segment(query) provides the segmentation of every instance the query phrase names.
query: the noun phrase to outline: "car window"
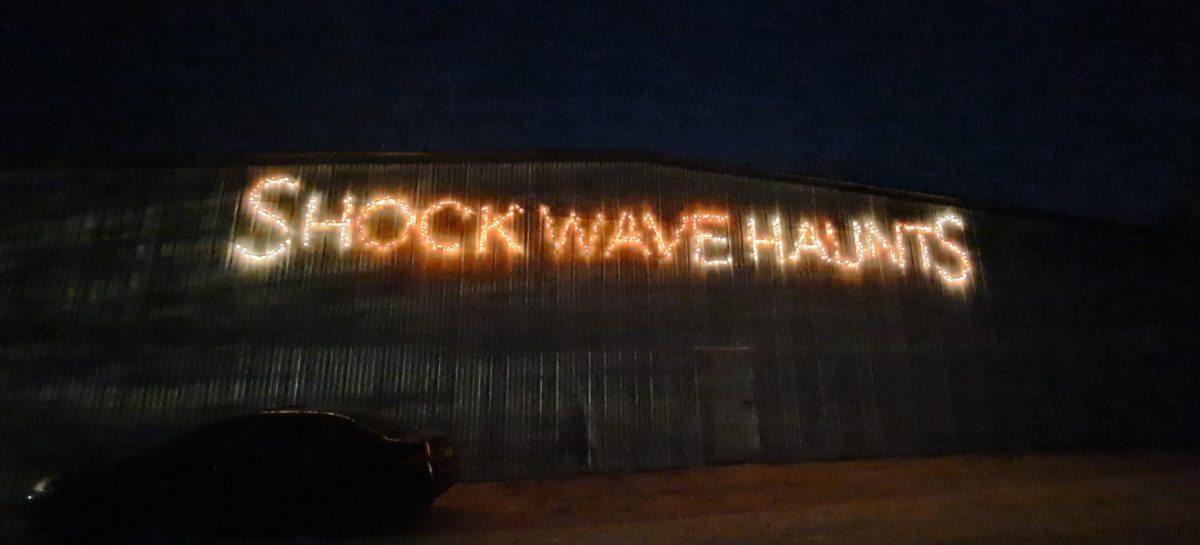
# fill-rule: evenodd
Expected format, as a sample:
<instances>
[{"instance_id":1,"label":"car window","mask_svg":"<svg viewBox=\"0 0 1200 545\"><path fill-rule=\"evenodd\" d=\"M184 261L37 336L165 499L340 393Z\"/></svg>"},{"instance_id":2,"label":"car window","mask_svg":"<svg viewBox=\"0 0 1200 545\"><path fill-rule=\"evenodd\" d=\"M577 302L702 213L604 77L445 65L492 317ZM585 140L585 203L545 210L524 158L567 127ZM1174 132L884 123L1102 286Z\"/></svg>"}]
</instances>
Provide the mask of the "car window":
<instances>
[{"instance_id":1,"label":"car window","mask_svg":"<svg viewBox=\"0 0 1200 545\"><path fill-rule=\"evenodd\" d=\"M164 445L162 452L168 456L188 458L200 455L207 455L245 443L247 439L255 434L257 426L253 417L237 417L217 421L206 425L176 438Z\"/></svg>"},{"instance_id":2,"label":"car window","mask_svg":"<svg viewBox=\"0 0 1200 545\"><path fill-rule=\"evenodd\" d=\"M346 414L356 421L363 427L390 439L411 442L420 442L423 434L416 428L394 418L379 414L364 412L347 412Z\"/></svg>"},{"instance_id":3,"label":"car window","mask_svg":"<svg viewBox=\"0 0 1200 545\"><path fill-rule=\"evenodd\" d=\"M370 441L370 434L360 426L348 419L336 416L309 413L293 415L273 415L263 418L258 424L259 441L287 448L296 448L326 450L333 448L362 446Z\"/></svg>"}]
</instances>

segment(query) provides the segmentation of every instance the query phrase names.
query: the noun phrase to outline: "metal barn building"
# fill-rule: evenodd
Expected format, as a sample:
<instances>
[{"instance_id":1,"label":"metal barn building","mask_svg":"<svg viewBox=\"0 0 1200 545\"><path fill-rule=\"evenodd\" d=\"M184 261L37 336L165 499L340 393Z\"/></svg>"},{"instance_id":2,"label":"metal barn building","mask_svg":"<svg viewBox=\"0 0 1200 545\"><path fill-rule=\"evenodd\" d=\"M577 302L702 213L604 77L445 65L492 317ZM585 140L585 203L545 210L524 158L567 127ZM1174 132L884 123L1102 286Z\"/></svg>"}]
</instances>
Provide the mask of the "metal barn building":
<instances>
[{"instance_id":1,"label":"metal barn building","mask_svg":"<svg viewBox=\"0 0 1200 545\"><path fill-rule=\"evenodd\" d=\"M421 427L448 432L459 443L468 479L640 470L718 463L932 455L956 452L1196 444L1197 374L1184 355L1194 353L1195 286L1175 272L1170 235L1157 229L977 207L945 198L637 153L514 153L273 156L233 161L18 166L0 173L0 437L0 479L6 497L19 497L39 474L147 446L220 416L292 404L365 407L400 416Z\"/></svg>"}]
</instances>

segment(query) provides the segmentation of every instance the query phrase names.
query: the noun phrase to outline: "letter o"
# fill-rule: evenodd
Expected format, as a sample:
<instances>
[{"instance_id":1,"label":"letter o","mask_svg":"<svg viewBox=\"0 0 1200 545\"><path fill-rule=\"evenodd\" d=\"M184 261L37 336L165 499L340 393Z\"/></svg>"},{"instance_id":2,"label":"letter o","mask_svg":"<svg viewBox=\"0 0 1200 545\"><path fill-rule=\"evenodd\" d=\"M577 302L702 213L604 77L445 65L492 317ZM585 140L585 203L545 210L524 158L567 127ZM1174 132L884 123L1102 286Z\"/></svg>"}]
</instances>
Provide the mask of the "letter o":
<instances>
[{"instance_id":1,"label":"letter o","mask_svg":"<svg viewBox=\"0 0 1200 545\"><path fill-rule=\"evenodd\" d=\"M416 218L407 203L400 199L392 197L380 197L369 202L361 211L357 220L360 239L367 247L379 252L388 251L407 241L409 236L408 232L415 222ZM404 219L404 225L398 228L398 236L386 242L372 239L368 229L368 222L371 216L387 207L394 207Z\"/></svg>"}]
</instances>

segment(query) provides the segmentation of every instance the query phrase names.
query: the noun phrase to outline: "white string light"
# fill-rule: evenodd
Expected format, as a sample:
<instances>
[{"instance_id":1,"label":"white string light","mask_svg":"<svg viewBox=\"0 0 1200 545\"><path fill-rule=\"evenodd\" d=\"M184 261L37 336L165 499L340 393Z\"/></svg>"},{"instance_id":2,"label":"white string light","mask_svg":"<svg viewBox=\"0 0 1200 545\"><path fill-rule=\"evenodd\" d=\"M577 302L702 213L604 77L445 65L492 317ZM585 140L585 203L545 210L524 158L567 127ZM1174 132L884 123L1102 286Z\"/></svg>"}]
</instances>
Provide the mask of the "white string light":
<instances>
[{"instance_id":1,"label":"white string light","mask_svg":"<svg viewBox=\"0 0 1200 545\"><path fill-rule=\"evenodd\" d=\"M339 234L339 238L342 250L351 248L353 239L353 223L354 197L348 193L343 199L343 208L341 220L337 221L331 220L315 220L316 214L321 201L321 194L313 193L308 201L302 231L302 246L306 248L310 246L311 235L312 231L336 229Z\"/></svg>"},{"instance_id":2,"label":"white string light","mask_svg":"<svg viewBox=\"0 0 1200 545\"><path fill-rule=\"evenodd\" d=\"M855 270L860 266L865 256L865 253L861 238L861 225L856 221L851 222L853 232L852 237L856 250L856 256L852 259L846 259L842 257L841 249L841 245L837 237L837 232L832 223L826 220L825 227L826 239L831 245L833 250L831 256L832 262L847 270Z\"/></svg>"},{"instance_id":3,"label":"white string light","mask_svg":"<svg viewBox=\"0 0 1200 545\"><path fill-rule=\"evenodd\" d=\"M706 256L706 243L710 242L728 246L728 237L700 230L700 226L706 224L727 226L729 217L725 214L707 213L699 213L690 215L690 224L693 229L693 261L703 268L722 266L731 266L733 262L732 252L723 259L711 259Z\"/></svg>"},{"instance_id":4,"label":"white string light","mask_svg":"<svg viewBox=\"0 0 1200 545\"><path fill-rule=\"evenodd\" d=\"M287 177L264 179L250 189L247 193L246 201L253 214L264 218L271 226L280 231L284 239L280 244L272 249L262 253L257 253L235 242L234 246L237 253L247 260L254 263L268 263L283 255L292 246L291 229L279 211L266 207L262 202L262 197L265 192L278 188L298 192L302 184Z\"/></svg>"},{"instance_id":5,"label":"white string light","mask_svg":"<svg viewBox=\"0 0 1200 545\"><path fill-rule=\"evenodd\" d=\"M864 219L861 223L861 228L855 227L856 244L861 249L866 251L866 259L879 259L884 256L893 264L903 270L906 266L906 262L902 238L898 236L893 241L889 241L888 236L882 232L875 221L871 219ZM863 238L860 245L857 238ZM895 231L899 236L899 230Z\"/></svg>"},{"instance_id":6,"label":"white string light","mask_svg":"<svg viewBox=\"0 0 1200 545\"><path fill-rule=\"evenodd\" d=\"M802 221L800 225L797 229L797 234L793 252L788 259L794 262L798 262L804 253L813 253L822 261L828 263L834 263L821 241L816 229L807 221Z\"/></svg>"},{"instance_id":7,"label":"white string light","mask_svg":"<svg viewBox=\"0 0 1200 545\"><path fill-rule=\"evenodd\" d=\"M757 266L759 259L758 246L762 245L774 247L774 254L779 265L784 266L786 257L781 217L777 215L771 220L772 228L772 236L767 238L758 239L755 218L752 216L747 219L747 229L746 240L749 246L752 259Z\"/></svg>"},{"instance_id":8,"label":"white string light","mask_svg":"<svg viewBox=\"0 0 1200 545\"><path fill-rule=\"evenodd\" d=\"M962 219L953 213L944 213L935 220L935 235L943 247L950 253L955 255L959 262L959 269L957 274L952 274L944 268L935 264L935 269L944 283L950 286L959 286L968 278L972 269L970 259L965 249L954 242L946 239L945 230L945 225L949 223L961 229L965 227Z\"/></svg>"},{"instance_id":9,"label":"white string light","mask_svg":"<svg viewBox=\"0 0 1200 545\"><path fill-rule=\"evenodd\" d=\"M800 220L789 254L781 215L770 216L771 234L761 233L757 218L748 214L743 234L750 260L757 266L763 258L760 251L766 246L780 267L799 263L807 254L842 271L856 271L873 259L890 263L904 273L912 260L915 269L951 287L958 287L969 281L973 267L966 245L947 236L947 225L964 230L964 220L954 212L943 212L930 223L892 221L890 235L875 218L865 217L848 222L854 253L843 253L843 243L833 222L825 219L823 233L809 220ZM337 230L341 249L350 250L356 237L370 251L387 252L407 242L413 230L418 245L432 253L457 254L467 243L461 235L456 241L434 231L437 215L454 212L463 219L479 214L474 243L477 256L487 254L491 237L499 237L506 251L520 255L526 251L515 227L516 216L525 212L518 204L510 204L504 214L495 214L487 205L476 210L456 199L444 199L420 209L395 196L381 196L370 201L356 213L354 197L348 193L343 198L340 219L320 218L322 195L315 192L309 195L300 227L300 247L311 248L314 233ZM670 233L649 208L641 216L641 223L629 209L620 211L615 222L608 221L600 210L589 224L573 210L556 221L548 205L538 205L545 240L556 258L572 247L586 260L596 256L612 259L624 250L668 260L676 258L686 239L692 245L689 258L701 268L735 266L729 235L737 233L729 214L715 211L682 214ZM234 248L239 256L252 263L271 263L291 250L293 229L283 212L263 201L263 195L271 191L300 191L301 183L286 176L262 179L247 191L246 200L249 215L264 222L281 242L265 251L257 252L235 241ZM389 240L375 239L369 225L374 218L390 208L398 216L396 232ZM935 240L939 254L953 257L955 265L939 263L935 253ZM609 238L604 237L606 226L612 226ZM601 252L601 239L608 241ZM909 243L916 249L910 256Z\"/></svg>"},{"instance_id":10,"label":"white string light","mask_svg":"<svg viewBox=\"0 0 1200 545\"><path fill-rule=\"evenodd\" d=\"M604 252L604 257L611 257L621 246L629 246L638 251L645 257L649 257L652 253L644 244L641 231L637 230L637 222L633 215L626 211L620 212L616 230Z\"/></svg>"},{"instance_id":11,"label":"white string light","mask_svg":"<svg viewBox=\"0 0 1200 545\"><path fill-rule=\"evenodd\" d=\"M540 205L539 210L542 220L545 240L551 243L556 257L560 255L573 241L585 260L589 259L598 245L601 234L602 217L599 213L586 234L580 219L574 210L570 211L557 236L555 235L554 222L549 206ZM571 233L575 233L572 238L568 238Z\"/></svg>"},{"instance_id":12,"label":"white string light","mask_svg":"<svg viewBox=\"0 0 1200 545\"><path fill-rule=\"evenodd\" d=\"M901 231L904 233L915 233L916 237L920 267L923 272L928 273L933 265L933 259L928 237L934 233L933 228L926 224L908 223L898 223L896 225L897 231Z\"/></svg>"}]
</instances>

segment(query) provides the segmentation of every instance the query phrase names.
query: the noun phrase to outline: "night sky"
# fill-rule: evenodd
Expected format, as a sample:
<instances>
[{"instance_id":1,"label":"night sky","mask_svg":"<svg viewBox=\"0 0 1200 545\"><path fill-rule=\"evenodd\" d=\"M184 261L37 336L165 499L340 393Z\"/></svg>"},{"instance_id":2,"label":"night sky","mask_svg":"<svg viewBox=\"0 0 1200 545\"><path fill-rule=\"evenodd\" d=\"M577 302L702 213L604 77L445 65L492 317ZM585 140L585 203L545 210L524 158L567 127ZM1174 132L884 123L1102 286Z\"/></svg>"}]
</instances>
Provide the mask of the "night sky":
<instances>
[{"instance_id":1,"label":"night sky","mask_svg":"<svg viewBox=\"0 0 1200 545\"><path fill-rule=\"evenodd\" d=\"M1176 212L1198 174L1200 20L1190 2L1132 2L1121 8L1106 2L951 2L936 8L925 2L778 2L593 3L443 2L209 2L136 10L21 2L0 7L0 158L8 162L62 156L113 157L303 151L411 151L596 148L636 149L773 168L882 186L957 196L973 201L1070 213L1128 222L1155 223Z\"/></svg>"}]
</instances>

